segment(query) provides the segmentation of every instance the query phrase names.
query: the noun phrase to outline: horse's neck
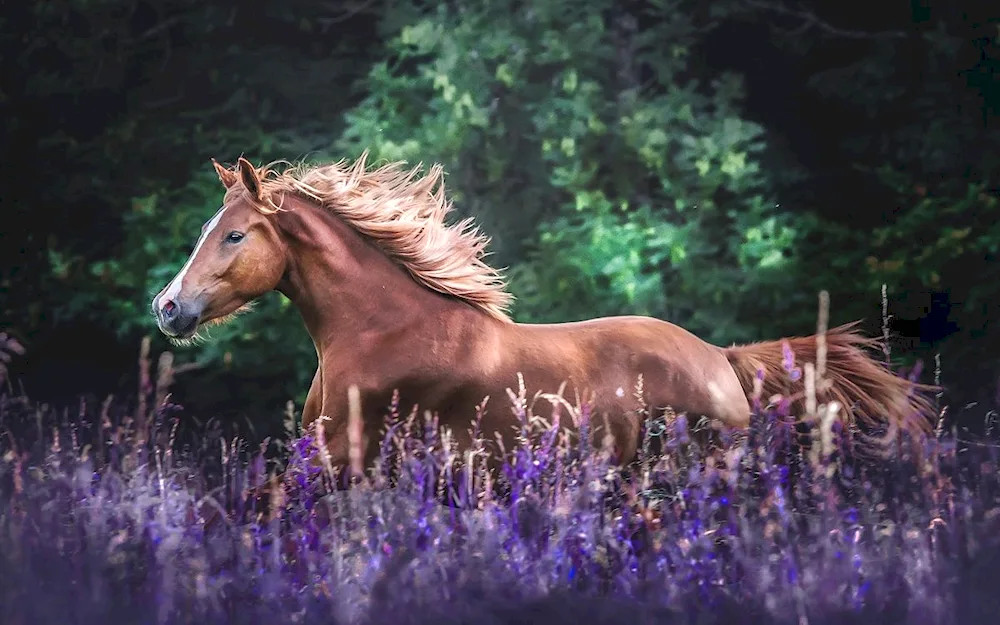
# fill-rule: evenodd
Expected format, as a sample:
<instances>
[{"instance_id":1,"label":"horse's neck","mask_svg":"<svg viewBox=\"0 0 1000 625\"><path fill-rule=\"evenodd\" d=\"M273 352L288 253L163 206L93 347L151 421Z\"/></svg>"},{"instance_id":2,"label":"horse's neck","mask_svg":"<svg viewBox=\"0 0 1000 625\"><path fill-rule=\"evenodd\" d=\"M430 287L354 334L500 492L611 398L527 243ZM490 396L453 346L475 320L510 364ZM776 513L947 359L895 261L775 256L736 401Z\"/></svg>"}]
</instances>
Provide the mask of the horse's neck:
<instances>
[{"instance_id":1,"label":"horse's neck","mask_svg":"<svg viewBox=\"0 0 1000 625\"><path fill-rule=\"evenodd\" d=\"M310 335L320 353L333 349L353 352L363 347L365 338L374 339L382 335L400 337L444 331L441 320L448 318L470 321L479 313L463 303L430 290L413 280L405 270L344 223L319 209L311 206L296 219L297 228L290 229L290 272L278 289L290 299L298 309ZM338 237L336 244L324 244L324 236ZM323 236L318 232L331 232Z\"/></svg>"}]
</instances>

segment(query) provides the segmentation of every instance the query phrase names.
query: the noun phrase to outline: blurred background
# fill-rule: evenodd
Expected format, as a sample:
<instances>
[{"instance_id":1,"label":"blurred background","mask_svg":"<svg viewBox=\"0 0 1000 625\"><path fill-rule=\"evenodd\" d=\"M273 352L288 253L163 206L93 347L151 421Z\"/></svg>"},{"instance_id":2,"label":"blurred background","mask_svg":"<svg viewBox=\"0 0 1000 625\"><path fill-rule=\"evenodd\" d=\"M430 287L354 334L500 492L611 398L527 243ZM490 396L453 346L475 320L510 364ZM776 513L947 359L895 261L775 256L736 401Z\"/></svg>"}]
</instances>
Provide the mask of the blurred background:
<instances>
[{"instance_id":1,"label":"blurred background","mask_svg":"<svg viewBox=\"0 0 1000 625\"><path fill-rule=\"evenodd\" d=\"M148 312L150 299L180 267L223 194L209 158L223 162L354 158L367 147L377 159L444 164L456 218L473 215L493 240L491 263L508 268L518 321L560 321L622 313L648 314L672 321L719 345L815 331L818 290L831 293L831 325L863 317L867 331L881 334L884 283L891 320L893 362L902 367L925 361L924 381L932 381L936 354L953 413L977 421L997 403L1000 337L995 322L1000 295L1000 5L962 0L840 0L453 0L237 1L37 0L3 5L0 115L3 131L0 244L0 326L28 349L10 363L11 379L35 399L71 405L77 397L135 393L140 340L150 335L154 353L168 349ZM215 331L203 346L173 349L180 365L173 396L191 414L278 424L287 400L303 401L316 356L294 309L273 293L253 313Z\"/></svg>"}]
</instances>

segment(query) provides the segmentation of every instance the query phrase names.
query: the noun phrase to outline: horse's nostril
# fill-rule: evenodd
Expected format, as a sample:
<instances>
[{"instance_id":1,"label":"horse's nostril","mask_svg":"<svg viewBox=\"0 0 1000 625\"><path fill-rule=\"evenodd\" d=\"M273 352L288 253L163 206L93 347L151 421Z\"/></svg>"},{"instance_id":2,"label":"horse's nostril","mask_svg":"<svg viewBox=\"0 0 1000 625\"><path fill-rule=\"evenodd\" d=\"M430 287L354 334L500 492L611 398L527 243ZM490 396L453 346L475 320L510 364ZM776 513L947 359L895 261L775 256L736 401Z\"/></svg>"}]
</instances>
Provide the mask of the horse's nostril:
<instances>
[{"instance_id":1,"label":"horse's nostril","mask_svg":"<svg viewBox=\"0 0 1000 625\"><path fill-rule=\"evenodd\" d=\"M162 310L166 316L173 316L177 309L176 304L171 300L169 300L163 304Z\"/></svg>"}]
</instances>

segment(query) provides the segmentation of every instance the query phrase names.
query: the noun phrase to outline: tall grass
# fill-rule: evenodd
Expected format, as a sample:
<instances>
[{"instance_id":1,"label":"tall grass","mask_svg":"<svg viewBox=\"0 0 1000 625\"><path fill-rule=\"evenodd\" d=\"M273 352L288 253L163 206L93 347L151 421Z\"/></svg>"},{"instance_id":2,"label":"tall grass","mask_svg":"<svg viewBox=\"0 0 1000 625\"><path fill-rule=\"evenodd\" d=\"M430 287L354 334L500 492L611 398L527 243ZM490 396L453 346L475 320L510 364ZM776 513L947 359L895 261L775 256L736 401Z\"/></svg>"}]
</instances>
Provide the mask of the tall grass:
<instances>
[{"instance_id":1,"label":"tall grass","mask_svg":"<svg viewBox=\"0 0 1000 625\"><path fill-rule=\"evenodd\" d=\"M286 441L250 442L215 421L196 427L168 398L173 365L164 355L154 376L147 343L140 354L140 399L131 406L113 401L56 411L9 391L0 397L0 619L4 624L255 623L822 623L937 624L994 622L999 611L995 573L1000 544L1000 466L993 440L961 445L957 432L941 429L932 440L901 439L889 461L863 463L850 454L850 437L816 407L818 427L806 438L778 411L759 410L747 432L735 439L713 437L681 415L648 416L638 466L625 473L612 465L607 449L581 444L591 424L586 406L563 406L584 424L577 439L534 417L522 388L508 398L520 421L518 442L497 474L487 472L477 414L469 415L476 442L467 454L450 449L450 435L427 416L388 408L380 459L348 489L328 494L318 486L330 475L309 461L317 451L311 433L296 431L292 412ZM247 491L282 470L285 488L267 515Z\"/></svg>"}]
</instances>

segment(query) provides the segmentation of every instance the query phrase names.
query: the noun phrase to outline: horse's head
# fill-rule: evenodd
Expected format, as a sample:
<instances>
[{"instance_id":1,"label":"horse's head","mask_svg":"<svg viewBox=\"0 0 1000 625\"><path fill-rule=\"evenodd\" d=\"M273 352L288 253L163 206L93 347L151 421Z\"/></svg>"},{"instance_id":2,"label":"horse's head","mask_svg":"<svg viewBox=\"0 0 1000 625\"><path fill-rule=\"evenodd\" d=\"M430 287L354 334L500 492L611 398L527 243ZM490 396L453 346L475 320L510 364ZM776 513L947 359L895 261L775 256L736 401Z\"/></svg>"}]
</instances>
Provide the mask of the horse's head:
<instances>
[{"instance_id":1,"label":"horse's head","mask_svg":"<svg viewBox=\"0 0 1000 625\"><path fill-rule=\"evenodd\" d=\"M276 287L285 272L287 254L273 219L268 216L261 175L248 161L240 157L237 171L229 170L212 161L226 190L224 204L205 225L186 263L170 282L152 301L152 309L161 331L171 339L189 340L203 324L220 323L242 309L246 304Z\"/></svg>"}]
</instances>

